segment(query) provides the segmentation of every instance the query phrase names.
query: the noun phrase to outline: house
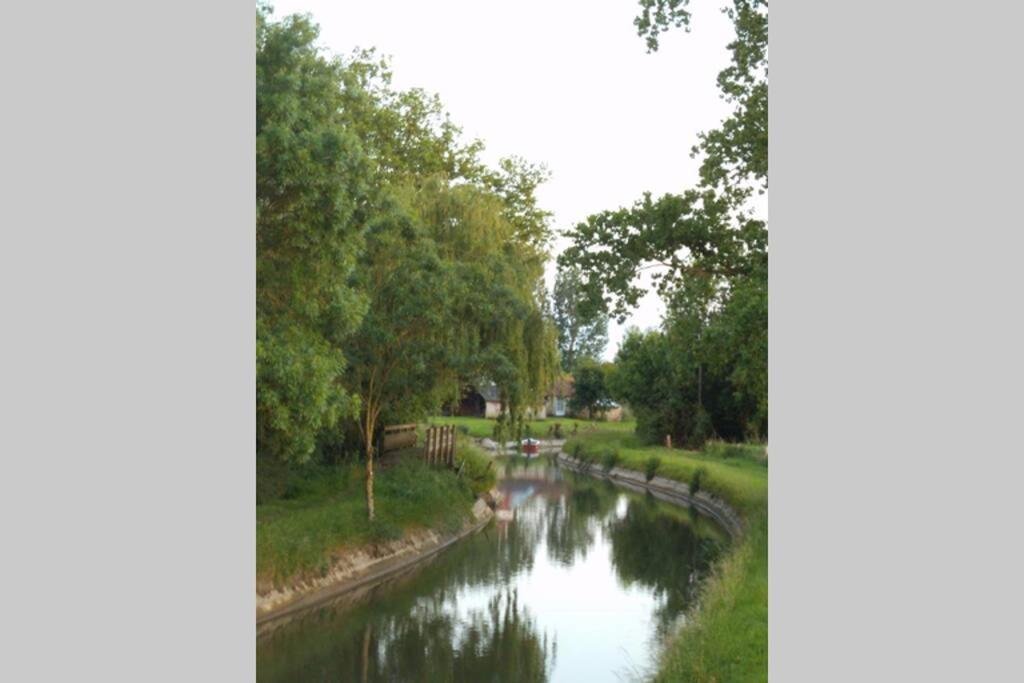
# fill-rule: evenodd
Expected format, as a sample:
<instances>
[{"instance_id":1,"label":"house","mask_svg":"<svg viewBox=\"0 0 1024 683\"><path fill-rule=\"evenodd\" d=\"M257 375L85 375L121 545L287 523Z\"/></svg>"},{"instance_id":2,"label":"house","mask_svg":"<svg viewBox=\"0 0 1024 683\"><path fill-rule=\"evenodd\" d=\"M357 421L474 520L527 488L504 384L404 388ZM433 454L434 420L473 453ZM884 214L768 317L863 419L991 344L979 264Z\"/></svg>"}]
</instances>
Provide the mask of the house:
<instances>
[{"instance_id":1,"label":"house","mask_svg":"<svg viewBox=\"0 0 1024 683\"><path fill-rule=\"evenodd\" d=\"M569 415L569 400L573 394L573 377L570 375L563 375L555 380L552 385L545 400L545 410L547 415L554 417L564 417Z\"/></svg>"},{"instance_id":2,"label":"house","mask_svg":"<svg viewBox=\"0 0 1024 683\"><path fill-rule=\"evenodd\" d=\"M444 413L459 416L497 418L501 411L501 400L498 388L493 382L486 382L476 386L469 386L458 405L448 407ZM573 395L573 376L564 374L553 381L542 404L526 411L528 419L544 419L558 417L569 417L573 415L568 404ZM608 421L622 421L622 407L610 400L598 417ZM590 419L585 409L574 416L584 419Z\"/></svg>"},{"instance_id":3,"label":"house","mask_svg":"<svg viewBox=\"0 0 1024 683\"><path fill-rule=\"evenodd\" d=\"M621 422L623 419L623 409L619 404L613 401L606 401L603 406L599 406L597 413L598 419L610 422ZM584 409L576 413L576 417L583 419L590 419L588 410Z\"/></svg>"},{"instance_id":4,"label":"house","mask_svg":"<svg viewBox=\"0 0 1024 683\"><path fill-rule=\"evenodd\" d=\"M468 386L458 406L447 406L443 413L447 415L454 415L466 417L474 417L497 418L501 411L501 399L499 389L494 383L486 382L476 386ZM528 419L545 419L548 413L546 404L526 410Z\"/></svg>"}]
</instances>

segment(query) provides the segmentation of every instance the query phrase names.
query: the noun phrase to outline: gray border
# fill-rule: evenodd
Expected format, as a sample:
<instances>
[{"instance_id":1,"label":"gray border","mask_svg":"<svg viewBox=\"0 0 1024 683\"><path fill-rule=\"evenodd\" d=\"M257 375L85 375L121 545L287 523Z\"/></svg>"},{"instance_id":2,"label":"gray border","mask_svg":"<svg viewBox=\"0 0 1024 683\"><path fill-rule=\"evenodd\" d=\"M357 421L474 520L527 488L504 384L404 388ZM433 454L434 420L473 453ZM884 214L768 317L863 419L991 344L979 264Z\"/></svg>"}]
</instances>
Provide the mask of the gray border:
<instances>
[{"instance_id":1,"label":"gray border","mask_svg":"<svg viewBox=\"0 0 1024 683\"><path fill-rule=\"evenodd\" d=\"M770 509L770 679L776 681L1024 681L1018 641L1022 566L1017 538L1022 467L1016 425L1020 423L1022 366L1019 185L1022 156L1019 33L1023 12L1020 3L856 2L772 2L771 7Z\"/></svg>"},{"instance_id":2,"label":"gray border","mask_svg":"<svg viewBox=\"0 0 1024 683\"><path fill-rule=\"evenodd\" d=\"M0 659L0 680L241 681L254 679L254 318L255 314L254 5L250 1L192 2L7 3L0 24L0 196L0 396L2 565L4 654Z\"/></svg>"},{"instance_id":3,"label":"gray border","mask_svg":"<svg viewBox=\"0 0 1024 683\"><path fill-rule=\"evenodd\" d=\"M99 675L108 680L254 679L253 397L254 313L253 6L249 3L109 3L11 4L0 27L0 194L0 239L2 524L5 646L0 675L5 680L70 680ZM1022 8L1012 3L798 3L772 2L771 149L771 675L777 681L1012 680L1024 678L1016 641L1022 562L1016 551L1021 361L1018 180L1021 155L1018 35Z\"/></svg>"}]
</instances>

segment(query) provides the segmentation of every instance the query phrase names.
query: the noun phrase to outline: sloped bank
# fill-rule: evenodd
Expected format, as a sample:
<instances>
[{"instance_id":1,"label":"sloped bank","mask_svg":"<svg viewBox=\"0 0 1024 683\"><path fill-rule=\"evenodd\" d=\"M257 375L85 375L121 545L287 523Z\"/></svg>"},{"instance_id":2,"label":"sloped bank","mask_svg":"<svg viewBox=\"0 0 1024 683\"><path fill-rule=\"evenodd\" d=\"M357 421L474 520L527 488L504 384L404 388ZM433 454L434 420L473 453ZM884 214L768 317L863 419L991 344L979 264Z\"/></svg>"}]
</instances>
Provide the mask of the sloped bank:
<instances>
[{"instance_id":1,"label":"sloped bank","mask_svg":"<svg viewBox=\"0 0 1024 683\"><path fill-rule=\"evenodd\" d=\"M483 529L493 516L493 507L500 495L495 489L477 499L472 508L471 518L457 533L443 534L433 530L425 530L409 533L395 541L351 548L336 553L326 571L313 575L299 575L277 587L269 583L257 586L256 604L258 633L276 621L288 617L354 590L380 581L434 555L462 539Z\"/></svg>"},{"instance_id":2,"label":"sloped bank","mask_svg":"<svg viewBox=\"0 0 1024 683\"><path fill-rule=\"evenodd\" d=\"M658 498L673 503L691 506L704 515L710 517L726 530L734 541L740 537L744 528L743 520L726 502L703 491L692 494L688 484L678 481L658 476L648 480L644 473L616 466L608 470L598 464L585 460L573 458L564 452L560 452L557 457L560 464L567 468L593 476L611 480L627 488L641 492L646 491Z\"/></svg>"}]
</instances>

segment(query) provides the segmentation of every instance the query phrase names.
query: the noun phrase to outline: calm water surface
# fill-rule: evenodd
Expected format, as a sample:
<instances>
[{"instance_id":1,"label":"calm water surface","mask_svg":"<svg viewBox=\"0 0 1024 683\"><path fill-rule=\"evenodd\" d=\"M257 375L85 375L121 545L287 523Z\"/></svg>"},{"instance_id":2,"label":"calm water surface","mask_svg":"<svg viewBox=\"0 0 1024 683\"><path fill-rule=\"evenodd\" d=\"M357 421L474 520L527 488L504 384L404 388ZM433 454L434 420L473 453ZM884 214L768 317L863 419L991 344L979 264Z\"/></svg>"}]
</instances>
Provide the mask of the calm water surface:
<instances>
[{"instance_id":1,"label":"calm water surface","mask_svg":"<svg viewBox=\"0 0 1024 683\"><path fill-rule=\"evenodd\" d=\"M261 634L257 641L257 678L261 681L375 681L388 682L568 681L577 682L631 680L649 672L661 641L678 622L693 599L698 583L727 539L711 520L690 511L620 489L608 482L562 470L545 459L517 460L503 462L498 487L506 496L502 506L512 512L512 520L494 520L483 532L460 542L412 570L379 585L335 600Z\"/></svg>"}]
</instances>

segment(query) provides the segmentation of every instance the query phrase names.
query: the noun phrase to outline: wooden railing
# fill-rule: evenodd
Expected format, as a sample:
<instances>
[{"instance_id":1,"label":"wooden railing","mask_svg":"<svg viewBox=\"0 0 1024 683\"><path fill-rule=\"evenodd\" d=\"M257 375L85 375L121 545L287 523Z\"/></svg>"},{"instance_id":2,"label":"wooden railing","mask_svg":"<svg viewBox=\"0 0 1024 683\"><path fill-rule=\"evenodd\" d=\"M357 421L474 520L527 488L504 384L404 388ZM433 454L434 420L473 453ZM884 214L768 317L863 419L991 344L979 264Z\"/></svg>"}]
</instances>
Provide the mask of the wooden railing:
<instances>
[{"instance_id":1,"label":"wooden railing","mask_svg":"<svg viewBox=\"0 0 1024 683\"><path fill-rule=\"evenodd\" d=\"M400 449L414 447L418 439L417 426L414 422L413 424L395 425L385 426L382 431L378 448L378 451L382 454Z\"/></svg>"}]
</instances>

